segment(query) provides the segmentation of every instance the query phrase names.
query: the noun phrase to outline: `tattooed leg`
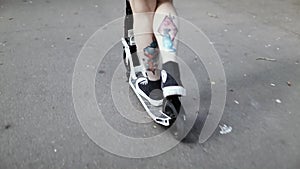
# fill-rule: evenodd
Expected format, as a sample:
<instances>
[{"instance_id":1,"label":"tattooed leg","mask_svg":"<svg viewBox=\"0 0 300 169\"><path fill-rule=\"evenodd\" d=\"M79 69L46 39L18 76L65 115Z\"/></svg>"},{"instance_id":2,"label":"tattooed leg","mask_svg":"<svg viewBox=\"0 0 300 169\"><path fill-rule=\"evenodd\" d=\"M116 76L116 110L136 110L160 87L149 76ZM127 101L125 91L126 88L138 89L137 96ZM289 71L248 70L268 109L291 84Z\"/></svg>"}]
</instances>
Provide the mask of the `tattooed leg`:
<instances>
[{"instance_id":1,"label":"tattooed leg","mask_svg":"<svg viewBox=\"0 0 300 169\"><path fill-rule=\"evenodd\" d=\"M175 9L172 3L172 0L158 0L158 6L155 13L154 18L153 28L158 44L160 50L160 54L162 58L162 69L161 73L162 79L162 87L164 91L164 96L175 95L184 95L185 91L182 86L182 83L180 77L180 72L179 65L177 61L177 51L178 21ZM171 86L172 89L166 89ZM175 85L177 88L173 91Z\"/></svg>"},{"instance_id":2,"label":"tattooed leg","mask_svg":"<svg viewBox=\"0 0 300 169\"><path fill-rule=\"evenodd\" d=\"M169 16L165 16L165 17L162 22L158 29L158 32L159 34L162 38L162 50L164 50L168 52L176 52L176 49L174 45L174 41L178 31L177 30L177 26L176 26L174 21L172 20L175 20L175 17L172 17L170 14Z\"/></svg>"},{"instance_id":3,"label":"tattooed leg","mask_svg":"<svg viewBox=\"0 0 300 169\"><path fill-rule=\"evenodd\" d=\"M160 0L154 16L153 27L154 33L157 40L161 55L163 63L170 61L176 62L177 40L176 36L178 36L178 26L177 15L171 0Z\"/></svg>"},{"instance_id":4,"label":"tattooed leg","mask_svg":"<svg viewBox=\"0 0 300 169\"><path fill-rule=\"evenodd\" d=\"M159 51L156 40L155 42L154 40L148 47L144 48L144 56L146 56L142 59L145 66L146 70L152 72L153 75L156 75L157 73L158 68L159 64Z\"/></svg>"},{"instance_id":5,"label":"tattooed leg","mask_svg":"<svg viewBox=\"0 0 300 169\"><path fill-rule=\"evenodd\" d=\"M153 31L153 24L154 12L157 5L156 0L130 0L131 7L133 12L134 22L133 24L135 40L137 47L137 54L141 63L144 63L144 66L147 71L148 78L152 80L156 80L160 78L159 73L156 73L157 66L158 54L156 55L155 51L154 50L151 46L152 43L154 38Z\"/></svg>"}]
</instances>

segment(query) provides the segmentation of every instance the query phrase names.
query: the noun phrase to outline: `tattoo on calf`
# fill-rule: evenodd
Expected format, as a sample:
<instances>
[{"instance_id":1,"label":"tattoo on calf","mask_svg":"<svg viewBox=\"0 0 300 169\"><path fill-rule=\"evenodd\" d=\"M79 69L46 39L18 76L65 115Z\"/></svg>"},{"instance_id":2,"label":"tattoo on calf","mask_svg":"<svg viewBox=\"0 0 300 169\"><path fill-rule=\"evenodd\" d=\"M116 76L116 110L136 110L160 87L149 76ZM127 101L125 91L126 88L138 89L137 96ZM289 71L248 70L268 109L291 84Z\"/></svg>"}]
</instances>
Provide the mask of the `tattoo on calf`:
<instances>
[{"instance_id":1,"label":"tattoo on calf","mask_svg":"<svg viewBox=\"0 0 300 169\"><path fill-rule=\"evenodd\" d=\"M166 15L158 29L158 31L161 35L163 38L163 44L164 50L166 50L170 52L176 52L176 48L174 46L174 40L177 34L178 30L173 20L176 19L170 15L167 16Z\"/></svg>"},{"instance_id":2,"label":"tattoo on calf","mask_svg":"<svg viewBox=\"0 0 300 169\"><path fill-rule=\"evenodd\" d=\"M158 69L159 61L159 51L158 46L156 41L155 41L151 43L148 47L144 48L144 55L147 57L142 59L144 63L146 70L151 71L152 71L154 75L155 74L155 70Z\"/></svg>"}]
</instances>

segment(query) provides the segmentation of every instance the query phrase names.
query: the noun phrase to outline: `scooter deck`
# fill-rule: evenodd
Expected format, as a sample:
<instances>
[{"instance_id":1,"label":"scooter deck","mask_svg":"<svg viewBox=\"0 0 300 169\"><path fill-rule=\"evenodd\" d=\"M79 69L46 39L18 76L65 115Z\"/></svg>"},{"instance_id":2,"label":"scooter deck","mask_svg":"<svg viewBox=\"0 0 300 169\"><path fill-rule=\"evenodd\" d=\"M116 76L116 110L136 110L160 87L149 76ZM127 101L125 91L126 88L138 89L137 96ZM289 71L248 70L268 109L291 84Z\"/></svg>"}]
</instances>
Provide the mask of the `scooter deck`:
<instances>
[{"instance_id":1,"label":"scooter deck","mask_svg":"<svg viewBox=\"0 0 300 169\"><path fill-rule=\"evenodd\" d=\"M124 62L129 75L128 80L130 86L134 92L141 103L148 114L155 122L164 126L170 126L170 122L171 118L167 115L162 112L162 106L154 106L146 99L141 96L137 91L136 87L136 81L139 73L140 74L144 71L142 66L140 64L136 55L132 55L130 48L130 44L131 42L129 39L129 45L128 42L124 39L126 38L122 38L122 41L124 49L124 53L125 57L123 58L125 62Z\"/></svg>"}]
</instances>

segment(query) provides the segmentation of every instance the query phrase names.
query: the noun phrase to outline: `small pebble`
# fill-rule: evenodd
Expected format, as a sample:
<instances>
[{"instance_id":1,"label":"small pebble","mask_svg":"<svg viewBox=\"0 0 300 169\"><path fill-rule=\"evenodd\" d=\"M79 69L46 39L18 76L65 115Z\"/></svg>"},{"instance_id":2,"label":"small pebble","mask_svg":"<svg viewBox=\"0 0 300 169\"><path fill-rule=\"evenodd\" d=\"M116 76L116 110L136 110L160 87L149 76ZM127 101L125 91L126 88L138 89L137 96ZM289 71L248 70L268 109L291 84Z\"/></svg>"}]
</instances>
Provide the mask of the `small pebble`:
<instances>
[{"instance_id":1,"label":"small pebble","mask_svg":"<svg viewBox=\"0 0 300 169\"><path fill-rule=\"evenodd\" d=\"M156 129L158 127L154 125L153 128Z\"/></svg>"},{"instance_id":2,"label":"small pebble","mask_svg":"<svg viewBox=\"0 0 300 169\"><path fill-rule=\"evenodd\" d=\"M264 46L267 48L272 46L270 45L272 44L268 44Z\"/></svg>"},{"instance_id":3,"label":"small pebble","mask_svg":"<svg viewBox=\"0 0 300 169\"><path fill-rule=\"evenodd\" d=\"M211 81L211 84L213 85L217 84L213 81Z\"/></svg>"},{"instance_id":4,"label":"small pebble","mask_svg":"<svg viewBox=\"0 0 300 169\"><path fill-rule=\"evenodd\" d=\"M287 85L290 86L292 86L292 83L289 81L287 81Z\"/></svg>"},{"instance_id":5,"label":"small pebble","mask_svg":"<svg viewBox=\"0 0 300 169\"><path fill-rule=\"evenodd\" d=\"M292 21L292 19L288 17L285 17L286 20L291 21Z\"/></svg>"},{"instance_id":6,"label":"small pebble","mask_svg":"<svg viewBox=\"0 0 300 169\"><path fill-rule=\"evenodd\" d=\"M203 151L207 153L208 153L208 150L207 149L203 147Z\"/></svg>"},{"instance_id":7,"label":"small pebble","mask_svg":"<svg viewBox=\"0 0 300 169\"><path fill-rule=\"evenodd\" d=\"M273 83L269 84L273 87L277 86Z\"/></svg>"},{"instance_id":8,"label":"small pebble","mask_svg":"<svg viewBox=\"0 0 300 169\"><path fill-rule=\"evenodd\" d=\"M54 149L54 152L57 152L57 149Z\"/></svg>"},{"instance_id":9,"label":"small pebble","mask_svg":"<svg viewBox=\"0 0 300 169\"><path fill-rule=\"evenodd\" d=\"M248 38L251 38L253 36L249 35L248 34Z\"/></svg>"},{"instance_id":10,"label":"small pebble","mask_svg":"<svg viewBox=\"0 0 300 169\"><path fill-rule=\"evenodd\" d=\"M280 50L281 49L277 47L276 50Z\"/></svg>"},{"instance_id":11,"label":"small pebble","mask_svg":"<svg viewBox=\"0 0 300 169\"><path fill-rule=\"evenodd\" d=\"M103 70L99 70L98 73L103 74L106 72Z\"/></svg>"},{"instance_id":12,"label":"small pebble","mask_svg":"<svg viewBox=\"0 0 300 169\"><path fill-rule=\"evenodd\" d=\"M210 17L214 18L218 18L219 17L215 14L209 12L206 14Z\"/></svg>"},{"instance_id":13,"label":"small pebble","mask_svg":"<svg viewBox=\"0 0 300 169\"><path fill-rule=\"evenodd\" d=\"M279 104L283 102L279 99L276 99L276 103L280 103Z\"/></svg>"},{"instance_id":14,"label":"small pebble","mask_svg":"<svg viewBox=\"0 0 300 169\"><path fill-rule=\"evenodd\" d=\"M234 100L235 103L239 105L239 102L236 100Z\"/></svg>"},{"instance_id":15,"label":"small pebble","mask_svg":"<svg viewBox=\"0 0 300 169\"><path fill-rule=\"evenodd\" d=\"M11 126L12 125L8 124L7 125L6 124L4 128L7 129L11 128Z\"/></svg>"}]
</instances>

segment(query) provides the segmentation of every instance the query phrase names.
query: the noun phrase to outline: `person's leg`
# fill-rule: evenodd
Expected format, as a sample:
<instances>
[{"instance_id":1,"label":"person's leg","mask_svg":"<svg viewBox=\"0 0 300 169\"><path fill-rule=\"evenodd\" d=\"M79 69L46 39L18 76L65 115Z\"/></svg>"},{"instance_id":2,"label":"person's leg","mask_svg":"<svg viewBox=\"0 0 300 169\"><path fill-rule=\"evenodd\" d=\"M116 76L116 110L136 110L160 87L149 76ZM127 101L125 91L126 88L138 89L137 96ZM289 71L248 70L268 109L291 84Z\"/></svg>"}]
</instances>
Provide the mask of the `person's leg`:
<instances>
[{"instance_id":1,"label":"person's leg","mask_svg":"<svg viewBox=\"0 0 300 169\"><path fill-rule=\"evenodd\" d=\"M154 12L157 5L156 0L130 0L130 4L132 9L133 15L133 26L135 41L137 48L137 54L139 58L140 62L146 69L147 77L140 76L136 81L136 89L140 95L149 101L152 105L157 106L161 105L163 96L161 88L160 73L158 69L159 61L159 51L158 46L153 33L153 22Z\"/></svg>"},{"instance_id":2,"label":"person's leg","mask_svg":"<svg viewBox=\"0 0 300 169\"><path fill-rule=\"evenodd\" d=\"M179 66L177 60L177 39L179 26L178 25L178 21L177 14L173 5L172 0L158 0L157 8L155 12L153 24L153 28L155 36L159 46L160 52L162 59L162 69L161 73L163 84L163 91L165 97L175 95L181 96L185 95L185 90L182 85L180 78Z\"/></svg>"},{"instance_id":3,"label":"person's leg","mask_svg":"<svg viewBox=\"0 0 300 169\"><path fill-rule=\"evenodd\" d=\"M159 59L159 51L156 43L154 40L155 38L153 32L153 22L154 12L156 8L157 5L156 0L130 0L130 4L132 9L134 21L133 27L134 31L135 40L137 48L137 54L140 60L141 64L143 64L145 68L147 71L148 78L151 80L158 80L159 78L159 73L156 73L157 71Z\"/></svg>"}]
</instances>

